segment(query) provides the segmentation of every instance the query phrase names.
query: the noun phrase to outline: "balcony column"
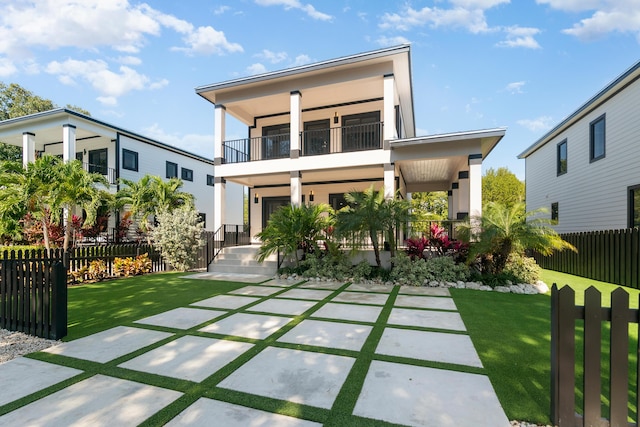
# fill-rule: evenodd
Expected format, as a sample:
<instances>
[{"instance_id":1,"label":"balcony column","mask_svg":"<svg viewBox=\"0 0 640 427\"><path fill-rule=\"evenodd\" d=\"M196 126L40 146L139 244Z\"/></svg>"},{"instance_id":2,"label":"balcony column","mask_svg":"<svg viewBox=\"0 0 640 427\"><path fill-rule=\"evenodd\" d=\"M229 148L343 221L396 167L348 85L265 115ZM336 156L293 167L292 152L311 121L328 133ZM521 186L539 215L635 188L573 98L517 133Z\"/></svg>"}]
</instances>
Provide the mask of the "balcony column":
<instances>
[{"instance_id":1,"label":"balcony column","mask_svg":"<svg viewBox=\"0 0 640 427\"><path fill-rule=\"evenodd\" d=\"M290 183L291 193L291 204L294 206L302 206L302 175L300 171L291 171L290 176L291 185Z\"/></svg>"},{"instance_id":2,"label":"balcony column","mask_svg":"<svg viewBox=\"0 0 640 427\"><path fill-rule=\"evenodd\" d=\"M216 231L225 223L225 219L224 215L225 209L224 205L226 189L226 180L221 177L214 177L214 216L213 220L214 226L214 231Z\"/></svg>"},{"instance_id":3,"label":"balcony column","mask_svg":"<svg viewBox=\"0 0 640 427\"><path fill-rule=\"evenodd\" d=\"M395 124L396 121L395 100L396 95L395 90L395 79L393 74L388 74L384 76L383 99L383 120L384 124L383 129L383 145L385 149L388 149L388 141L398 138Z\"/></svg>"},{"instance_id":4,"label":"balcony column","mask_svg":"<svg viewBox=\"0 0 640 427\"><path fill-rule=\"evenodd\" d=\"M23 165L26 169L28 163L31 163L35 161L35 134L28 132L23 132Z\"/></svg>"},{"instance_id":5,"label":"balcony column","mask_svg":"<svg viewBox=\"0 0 640 427\"><path fill-rule=\"evenodd\" d=\"M453 216L453 210L454 212L453 203L453 190L448 190L447 194L448 198L448 217L446 217L450 220L454 219Z\"/></svg>"},{"instance_id":6,"label":"balcony column","mask_svg":"<svg viewBox=\"0 0 640 427\"><path fill-rule=\"evenodd\" d=\"M302 130L302 122L301 99L302 95L298 90L290 92L290 159L296 159L300 157L301 151L300 134Z\"/></svg>"},{"instance_id":7,"label":"balcony column","mask_svg":"<svg viewBox=\"0 0 640 427\"><path fill-rule=\"evenodd\" d=\"M451 188L451 197L450 199L451 203L449 211L449 219L454 220L458 219L458 210L459 188L459 182L453 182Z\"/></svg>"},{"instance_id":8,"label":"balcony column","mask_svg":"<svg viewBox=\"0 0 640 427\"><path fill-rule=\"evenodd\" d=\"M457 219L466 219L469 214L469 197L470 193L469 178L469 171L458 171L458 179L459 187L458 198Z\"/></svg>"},{"instance_id":9,"label":"balcony column","mask_svg":"<svg viewBox=\"0 0 640 427\"><path fill-rule=\"evenodd\" d=\"M469 172L469 211L472 229L477 229L480 225L478 219L482 214L482 174L481 170L482 162L482 154L473 154L468 156Z\"/></svg>"},{"instance_id":10,"label":"balcony column","mask_svg":"<svg viewBox=\"0 0 640 427\"><path fill-rule=\"evenodd\" d=\"M384 195L385 199L389 200L395 198L395 182L396 184L395 175L395 167L393 163L384 164Z\"/></svg>"},{"instance_id":11,"label":"balcony column","mask_svg":"<svg viewBox=\"0 0 640 427\"><path fill-rule=\"evenodd\" d=\"M214 116L214 166L222 164L224 155L223 150L223 144L225 136L226 109L224 105L218 104L220 105L215 105Z\"/></svg>"},{"instance_id":12,"label":"balcony column","mask_svg":"<svg viewBox=\"0 0 640 427\"><path fill-rule=\"evenodd\" d=\"M63 127L63 162L66 163L75 159L76 145L76 125L66 124Z\"/></svg>"}]
</instances>

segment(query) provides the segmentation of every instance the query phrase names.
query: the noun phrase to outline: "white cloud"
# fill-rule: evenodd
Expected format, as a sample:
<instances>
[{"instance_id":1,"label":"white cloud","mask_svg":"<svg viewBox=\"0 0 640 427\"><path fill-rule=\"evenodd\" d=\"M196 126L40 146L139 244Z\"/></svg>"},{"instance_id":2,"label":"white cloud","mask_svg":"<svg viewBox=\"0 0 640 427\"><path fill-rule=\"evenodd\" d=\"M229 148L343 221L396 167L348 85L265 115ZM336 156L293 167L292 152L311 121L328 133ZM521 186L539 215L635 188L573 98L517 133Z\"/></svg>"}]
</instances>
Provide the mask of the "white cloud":
<instances>
[{"instance_id":1,"label":"white cloud","mask_svg":"<svg viewBox=\"0 0 640 427\"><path fill-rule=\"evenodd\" d=\"M18 71L13 62L7 58L0 57L0 77L6 77L16 73Z\"/></svg>"},{"instance_id":2,"label":"white cloud","mask_svg":"<svg viewBox=\"0 0 640 427\"><path fill-rule=\"evenodd\" d=\"M253 56L264 59L274 64L281 62L287 59L288 56L286 52L273 52L267 49L261 50L263 51Z\"/></svg>"},{"instance_id":3,"label":"white cloud","mask_svg":"<svg viewBox=\"0 0 640 427\"><path fill-rule=\"evenodd\" d=\"M512 94L519 94L523 93L522 89L526 83L525 81L519 81L515 82L512 82L508 84L507 85L504 90L505 90Z\"/></svg>"},{"instance_id":4,"label":"white cloud","mask_svg":"<svg viewBox=\"0 0 640 427\"><path fill-rule=\"evenodd\" d=\"M301 54L297 56L296 57L292 65L295 66L299 66L308 64L312 62L312 58L305 54Z\"/></svg>"},{"instance_id":5,"label":"white cloud","mask_svg":"<svg viewBox=\"0 0 640 427\"><path fill-rule=\"evenodd\" d=\"M541 116L534 119L522 119L517 121L518 124L526 128L531 131L536 132L541 131L545 131L550 129L553 123L553 119L548 116Z\"/></svg>"},{"instance_id":6,"label":"white cloud","mask_svg":"<svg viewBox=\"0 0 640 427\"><path fill-rule=\"evenodd\" d=\"M213 157L213 140L212 136L208 134L204 135L200 134L188 134L182 135L175 133L169 133L162 129L158 123L155 123L143 129L143 133L147 136L160 142L162 142L201 156L212 159Z\"/></svg>"},{"instance_id":7,"label":"white cloud","mask_svg":"<svg viewBox=\"0 0 640 427\"><path fill-rule=\"evenodd\" d=\"M216 15L220 15L223 14L231 9L230 7L225 5L222 5L218 7L212 12Z\"/></svg>"},{"instance_id":8,"label":"white cloud","mask_svg":"<svg viewBox=\"0 0 640 427\"><path fill-rule=\"evenodd\" d=\"M392 37L380 36L376 41L379 45L384 46L393 46L401 44L406 44L411 42L406 38L401 36L396 36Z\"/></svg>"},{"instance_id":9,"label":"white cloud","mask_svg":"<svg viewBox=\"0 0 640 427\"><path fill-rule=\"evenodd\" d=\"M483 8L466 8L459 6L450 9L446 9L425 7L419 10L414 9L406 5L400 13L385 13L379 26L380 28L393 30L408 31L415 27L421 27L427 24L433 28L446 27L463 28L475 34L491 31L487 23ZM470 1L467 3L483 3Z\"/></svg>"},{"instance_id":10,"label":"white cloud","mask_svg":"<svg viewBox=\"0 0 640 427\"><path fill-rule=\"evenodd\" d=\"M197 54L205 55L230 53L235 52L243 52L242 45L235 43L230 43L226 38L223 32L215 30L213 27L207 26L205 27L199 27L185 36L184 40L188 47L175 47L171 50L183 51L190 55Z\"/></svg>"},{"instance_id":11,"label":"white cloud","mask_svg":"<svg viewBox=\"0 0 640 427\"><path fill-rule=\"evenodd\" d=\"M312 18L318 20L327 21L331 21L333 18L333 16L317 11L313 5L309 4L303 4L297 0L255 0L255 3L262 6L283 6L286 10L293 9L297 9L302 11Z\"/></svg>"},{"instance_id":12,"label":"white cloud","mask_svg":"<svg viewBox=\"0 0 640 427\"><path fill-rule=\"evenodd\" d=\"M537 49L541 48L538 42L533 37L540 32L539 28L512 26L503 28L503 31L506 33L507 39L498 43L497 46L502 47L520 47L532 49Z\"/></svg>"},{"instance_id":13,"label":"white cloud","mask_svg":"<svg viewBox=\"0 0 640 427\"><path fill-rule=\"evenodd\" d=\"M247 74L252 75L262 74L266 72L267 72L267 68L261 63L255 63L249 66L248 66L246 70Z\"/></svg>"},{"instance_id":14,"label":"white cloud","mask_svg":"<svg viewBox=\"0 0 640 427\"><path fill-rule=\"evenodd\" d=\"M142 60L138 57L132 56L121 56L117 58L117 61L122 64L135 66L138 65L142 64Z\"/></svg>"},{"instance_id":15,"label":"white cloud","mask_svg":"<svg viewBox=\"0 0 640 427\"><path fill-rule=\"evenodd\" d=\"M541 4L547 4L555 9L573 12L580 12L585 11L594 10L598 8L602 5L606 3L606 1L598 0L536 0L536 3Z\"/></svg>"},{"instance_id":16,"label":"white cloud","mask_svg":"<svg viewBox=\"0 0 640 427\"><path fill-rule=\"evenodd\" d=\"M100 103L106 106L116 106L117 104L117 98L109 96L100 96L96 98Z\"/></svg>"}]
</instances>

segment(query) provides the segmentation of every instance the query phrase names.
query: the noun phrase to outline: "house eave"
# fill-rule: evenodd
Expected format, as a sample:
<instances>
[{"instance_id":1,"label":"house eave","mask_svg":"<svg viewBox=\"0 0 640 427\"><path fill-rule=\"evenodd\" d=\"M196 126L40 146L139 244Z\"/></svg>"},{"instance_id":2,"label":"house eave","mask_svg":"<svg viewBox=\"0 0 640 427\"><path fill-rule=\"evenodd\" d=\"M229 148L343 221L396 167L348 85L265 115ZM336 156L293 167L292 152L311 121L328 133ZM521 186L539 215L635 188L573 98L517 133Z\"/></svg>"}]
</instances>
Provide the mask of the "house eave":
<instances>
[{"instance_id":1,"label":"house eave","mask_svg":"<svg viewBox=\"0 0 640 427\"><path fill-rule=\"evenodd\" d=\"M483 159L487 156L504 136L506 132L506 128L494 128L487 129L437 134L412 138L400 139L389 141L389 145L391 149L397 148L408 147L419 145L445 143L452 143L474 139L483 141L482 148Z\"/></svg>"}]
</instances>

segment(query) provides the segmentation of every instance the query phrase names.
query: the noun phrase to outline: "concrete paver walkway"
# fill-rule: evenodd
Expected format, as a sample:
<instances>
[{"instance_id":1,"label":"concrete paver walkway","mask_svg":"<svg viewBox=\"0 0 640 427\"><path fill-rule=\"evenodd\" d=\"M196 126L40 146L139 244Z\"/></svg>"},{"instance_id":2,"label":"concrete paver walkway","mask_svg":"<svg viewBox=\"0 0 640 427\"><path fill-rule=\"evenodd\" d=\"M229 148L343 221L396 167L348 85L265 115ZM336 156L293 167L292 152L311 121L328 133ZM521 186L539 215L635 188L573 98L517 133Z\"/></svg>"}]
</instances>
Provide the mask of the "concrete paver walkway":
<instances>
[{"instance_id":1,"label":"concrete paver walkway","mask_svg":"<svg viewBox=\"0 0 640 427\"><path fill-rule=\"evenodd\" d=\"M168 426L267 426L304 427L321 426L324 418L314 419L313 411L294 411L287 414L306 413L304 417L281 415L263 409L297 404L331 411L345 399L351 399L352 415L408 426L503 427L510 426L487 376L481 374L482 365L447 289L399 288L330 282L272 280L251 285L140 320L44 350L51 355L46 362L23 357L0 365L0 384L13 393L0 395L0 426L137 425L167 407L178 404L178 414L169 421ZM179 406L186 390L163 378L182 380L210 388L213 397L236 393L244 398L227 402L206 397L191 400L192 404ZM104 364L109 368L95 375L68 367L76 359ZM11 402L24 403L8 413ZM44 390L44 397L34 400L33 394ZM366 347L369 355L361 359L361 350ZM346 381L353 392L344 395ZM72 384L66 387L56 386L65 380Z\"/></svg>"}]
</instances>

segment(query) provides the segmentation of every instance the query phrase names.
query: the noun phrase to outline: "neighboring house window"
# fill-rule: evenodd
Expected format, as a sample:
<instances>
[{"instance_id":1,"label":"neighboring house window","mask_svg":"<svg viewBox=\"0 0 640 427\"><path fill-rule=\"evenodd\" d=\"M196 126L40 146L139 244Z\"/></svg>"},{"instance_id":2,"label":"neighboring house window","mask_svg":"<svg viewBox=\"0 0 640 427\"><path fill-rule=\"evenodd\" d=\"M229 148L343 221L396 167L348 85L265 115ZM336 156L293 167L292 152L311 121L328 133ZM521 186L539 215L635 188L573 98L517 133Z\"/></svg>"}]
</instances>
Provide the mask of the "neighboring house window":
<instances>
[{"instance_id":1,"label":"neighboring house window","mask_svg":"<svg viewBox=\"0 0 640 427\"><path fill-rule=\"evenodd\" d=\"M280 125L270 126L263 127L262 131L263 135L262 141L263 159L267 159L288 158L290 155L290 128L289 124L284 124Z\"/></svg>"},{"instance_id":2,"label":"neighboring house window","mask_svg":"<svg viewBox=\"0 0 640 427\"><path fill-rule=\"evenodd\" d=\"M108 165L108 153L107 148L102 149L92 150L88 152L89 157L88 161L89 165L89 172L102 174L103 175L107 175Z\"/></svg>"},{"instance_id":3,"label":"neighboring house window","mask_svg":"<svg viewBox=\"0 0 640 427\"><path fill-rule=\"evenodd\" d=\"M342 119L342 152L376 149L382 148L380 115L379 111L343 116Z\"/></svg>"},{"instance_id":4,"label":"neighboring house window","mask_svg":"<svg viewBox=\"0 0 640 427\"><path fill-rule=\"evenodd\" d=\"M567 173L567 140L565 139L557 145L557 176Z\"/></svg>"},{"instance_id":5,"label":"neighboring house window","mask_svg":"<svg viewBox=\"0 0 640 427\"><path fill-rule=\"evenodd\" d=\"M193 181L193 170L189 169L183 167L181 170L181 178L186 181Z\"/></svg>"},{"instance_id":6,"label":"neighboring house window","mask_svg":"<svg viewBox=\"0 0 640 427\"><path fill-rule=\"evenodd\" d=\"M555 223L557 223L559 220L559 207L558 202L555 202L551 204L551 220Z\"/></svg>"},{"instance_id":7,"label":"neighboring house window","mask_svg":"<svg viewBox=\"0 0 640 427\"><path fill-rule=\"evenodd\" d=\"M175 163L167 161L166 164L166 178L171 178L178 177L178 165Z\"/></svg>"},{"instance_id":8,"label":"neighboring house window","mask_svg":"<svg viewBox=\"0 0 640 427\"><path fill-rule=\"evenodd\" d=\"M606 138L605 125L605 115L603 115L590 123L590 161L592 162L600 159L605 157Z\"/></svg>"},{"instance_id":9,"label":"neighboring house window","mask_svg":"<svg viewBox=\"0 0 640 427\"><path fill-rule=\"evenodd\" d=\"M203 228L206 228L206 214L204 213L198 213L199 221L199 222L203 224Z\"/></svg>"},{"instance_id":10,"label":"neighboring house window","mask_svg":"<svg viewBox=\"0 0 640 427\"><path fill-rule=\"evenodd\" d=\"M640 227L640 184L635 186L629 187L628 196L628 201L629 211L628 216L629 220L628 220L630 228L636 227Z\"/></svg>"},{"instance_id":11,"label":"neighboring house window","mask_svg":"<svg viewBox=\"0 0 640 427\"><path fill-rule=\"evenodd\" d=\"M206 184L209 186L214 186L215 184L215 179L213 175L211 175L207 174L206 179Z\"/></svg>"},{"instance_id":12,"label":"neighboring house window","mask_svg":"<svg viewBox=\"0 0 640 427\"><path fill-rule=\"evenodd\" d=\"M138 171L138 153L127 149L122 149L122 167L127 170Z\"/></svg>"},{"instance_id":13,"label":"neighboring house window","mask_svg":"<svg viewBox=\"0 0 640 427\"><path fill-rule=\"evenodd\" d=\"M83 152L76 152L75 157L75 159L80 161L83 162Z\"/></svg>"}]
</instances>

